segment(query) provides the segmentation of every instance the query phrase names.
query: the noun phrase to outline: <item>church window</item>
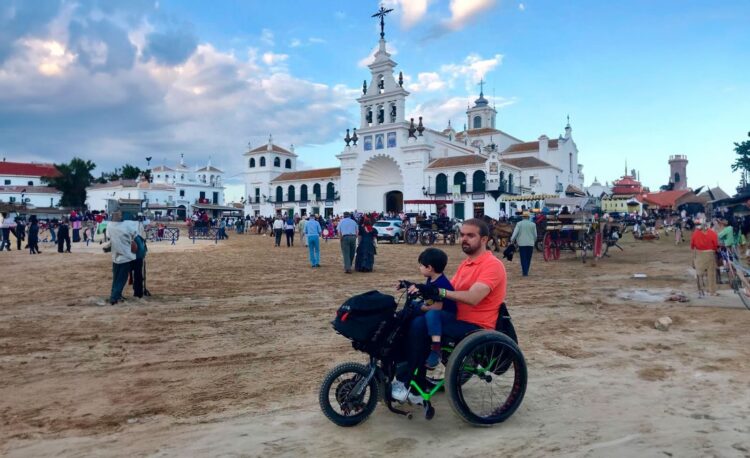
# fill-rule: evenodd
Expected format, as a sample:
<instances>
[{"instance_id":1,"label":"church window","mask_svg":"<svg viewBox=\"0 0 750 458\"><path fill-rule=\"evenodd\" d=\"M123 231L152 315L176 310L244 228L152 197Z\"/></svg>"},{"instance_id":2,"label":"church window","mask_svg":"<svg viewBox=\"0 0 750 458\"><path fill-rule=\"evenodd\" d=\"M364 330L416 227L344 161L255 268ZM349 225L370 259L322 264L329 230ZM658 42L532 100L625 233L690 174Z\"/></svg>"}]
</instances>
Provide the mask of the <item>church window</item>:
<instances>
[{"instance_id":1,"label":"church window","mask_svg":"<svg viewBox=\"0 0 750 458\"><path fill-rule=\"evenodd\" d=\"M378 124L383 124L385 121L385 110L383 105L379 105L378 108Z\"/></svg>"},{"instance_id":2,"label":"church window","mask_svg":"<svg viewBox=\"0 0 750 458\"><path fill-rule=\"evenodd\" d=\"M315 183L313 187L313 194L315 198L316 201L320 201L321 199L321 186L319 183Z\"/></svg>"},{"instance_id":3,"label":"church window","mask_svg":"<svg viewBox=\"0 0 750 458\"><path fill-rule=\"evenodd\" d=\"M508 178L508 193L514 194L514 182L513 178L514 178L512 173L509 173Z\"/></svg>"},{"instance_id":4,"label":"church window","mask_svg":"<svg viewBox=\"0 0 750 458\"><path fill-rule=\"evenodd\" d=\"M266 165L266 161L265 157L262 156L260 159L260 167L265 167Z\"/></svg>"},{"instance_id":5,"label":"church window","mask_svg":"<svg viewBox=\"0 0 750 458\"><path fill-rule=\"evenodd\" d=\"M677 171L674 175L674 181L675 183L679 183L681 178L679 173Z\"/></svg>"},{"instance_id":6,"label":"church window","mask_svg":"<svg viewBox=\"0 0 750 458\"><path fill-rule=\"evenodd\" d=\"M481 116L475 116L473 119L473 128L476 129L481 128Z\"/></svg>"},{"instance_id":7,"label":"church window","mask_svg":"<svg viewBox=\"0 0 750 458\"><path fill-rule=\"evenodd\" d=\"M364 137L364 150L367 151L372 150L372 136L370 135Z\"/></svg>"},{"instance_id":8,"label":"church window","mask_svg":"<svg viewBox=\"0 0 750 458\"><path fill-rule=\"evenodd\" d=\"M382 74L378 76L378 85L379 93L382 94L384 93L384 86L385 80L383 75Z\"/></svg>"},{"instance_id":9,"label":"church window","mask_svg":"<svg viewBox=\"0 0 750 458\"><path fill-rule=\"evenodd\" d=\"M569 153L569 169L571 173L573 172L572 155L572 153Z\"/></svg>"},{"instance_id":10,"label":"church window","mask_svg":"<svg viewBox=\"0 0 750 458\"><path fill-rule=\"evenodd\" d=\"M291 169L292 167L292 163L291 159L286 159L285 162L285 168L287 169Z\"/></svg>"},{"instance_id":11,"label":"church window","mask_svg":"<svg viewBox=\"0 0 750 458\"><path fill-rule=\"evenodd\" d=\"M391 103L390 106L390 121L391 123L395 123L396 121L397 115L396 117L397 111L396 105L395 103Z\"/></svg>"},{"instance_id":12,"label":"church window","mask_svg":"<svg viewBox=\"0 0 750 458\"><path fill-rule=\"evenodd\" d=\"M498 190L501 192L505 192L506 188L505 175L504 171L500 171L499 177L499 181Z\"/></svg>"},{"instance_id":13,"label":"church window","mask_svg":"<svg viewBox=\"0 0 750 458\"><path fill-rule=\"evenodd\" d=\"M292 202L296 200L295 197L295 187L292 185L291 184L288 188L288 201Z\"/></svg>"},{"instance_id":14,"label":"church window","mask_svg":"<svg viewBox=\"0 0 750 458\"><path fill-rule=\"evenodd\" d=\"M397 146L396 133L397 132L391 132L387 133L387 147L390 148L394 148Z\"/></svg>"},{"instance_id":15,"label":"church window","mask_svg":"<svg viewBox=\"0 0 750 458\"><path fill-rule=\"evenodd\" d=\"M481 170L478 170L473 173L473 192L485 192L485 172Z\"/></svg>"},{"instance_id":16,"label":"church window","mask_svg":"<svg viewBox=\"0 0 750 458\"><path fill-rule=\"evenodd\" d=\"M260 201L260 188L255 188L255 203L259 203Z\"/></svg>"},{"instance_id":17,"label":"church window","mask_svg":"<svg viewBox=\"0 0 750 458\"><path fill-rule=\"evenodd\" d=\"M453 182L454 186L459 185L460 187L460 193L465 193L466 191L466 177L464 173L463 172L459 172L454 175L454 179Z\"/></svg>"},{"instance_id":18,"label":"church window","mask_svg":"<svg viewBox=\"0 0 750 458\"><path fill-rule=\"evenodd\" d=\"M185 177L184 174L181 174L181 181L184 181Z\"/></svg>"},{"instance_id":19,"label":"church window","mask_svg":"<svg viewBox=\"0 0 750 458\"><path fill-rule=\"evenodd\" d=\"M157 175L157 179L160 179L160 175Z\"/></svg>"},{"instance_id":20,"label":"church window","mask_svg":"<svg viewBox=\"0 0 750 458\"><path fill-rule=\"evenodd\" d=\"M250 168L254 168L255 166L255 158L250 158L249 161L249 166Z\"/></svg>"},{"instance_id":21,"label":"church window","mask_svg":"<svg viewBox=\"0 0 750 458\"><path fill-rule=\"evenodd\" d=\"M283 202L283 189L281 186L277 186L276 189L276 202L278 203Z\"/></svg>"},{"instance_id":22,"label":"church window","mask_svg":"<svg viewBox=\"0 0 750 458\"><path fill-rule=\"evenodd\" d=\"M335 190L334 185L331 181L327 184L326 191L326 200L333 200L334 198Z\"/></svg>"},{"instance_id":23,"label":"church window","mask_svg":"<svg viewBox=\"0 0 750 458\"><path fill-rule=\"evenodd\" d=\"M303 202L308 200L308 189L307 185L302 185L300 189L300 200L303 201Z\"/></svg>"},{"instance_id":24,"label":"church window","mask_svg":"<svg viewBox=\"0 0 750 458\"><path fill-rule=\"evenodd\" d=\"M372 115L373 117L372 107L368 107L366 108L366 112L365 119L369 126L370 125L372 124L373 120Z\"/></svg>"},{"instance_id":25,"label":"church window","mask_svg":"<svg viewBox=\"0 0 750 458\"><path fill-rule=\"evenodd\" d=\"M436 180L436 193L439 194L446 194L448 193L447 184L447 177L445 174L441 173L437 175Z\"/></svg>"},{"instance_id":26,"label":"church window","mask_svg":"<svg viewBox=\"0 0 750 458\"><path fill-rule=\"evenodd\" d=\"M383 149L384 147L384 134L376 134L375 137L375 149Z\"/></svg>"},{"instance_id":27,"label":"church window","mask_svg":"<svg viewBox=\"0 0 750 458\"><path fill-rule=\"evenodd\" d=\"M281 166L281 162L279 157L275 157L274 160L274 165L275 167L279 167Z\"/></svg>"},{"instance_id":28,"label":"church window","mask_svg":"<svg viewBox=\"0 0 750 458\"><path fill-rule=\"evenodd\" d=\"M180 190L179 193L180 197L184 197L185 195L185 190Z\"/></svg>"}]
</instances>

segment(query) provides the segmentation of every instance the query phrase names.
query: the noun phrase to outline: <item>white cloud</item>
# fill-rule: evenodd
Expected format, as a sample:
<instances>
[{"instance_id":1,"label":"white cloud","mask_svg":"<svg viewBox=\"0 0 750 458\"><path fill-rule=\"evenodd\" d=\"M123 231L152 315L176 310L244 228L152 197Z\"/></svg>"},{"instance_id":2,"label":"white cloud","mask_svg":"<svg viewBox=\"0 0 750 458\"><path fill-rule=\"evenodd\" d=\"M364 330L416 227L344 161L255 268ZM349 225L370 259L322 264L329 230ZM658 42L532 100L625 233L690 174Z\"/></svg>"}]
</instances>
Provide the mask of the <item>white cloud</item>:
<instances>
[{"instance_id":1,"label":"white cloud","mask_svg":"<svg viewBox=\"0 0 750 458\"><path fill-rule=\"evenodd\" d=\"M449 7L451 14L451 16L445 24L448 29L455 30L459 30L472 21L475 17L494 6L497 0L451 0Z\"/></svg>"},{"instance_id":2,"label":"white cloud","mask_svg":"<svg viewBox=\"0 0 750 458\"><path fill-rule=\"evenodd\" d=\"M378 45L375 45L370 53L366 56L361 59L357 62L357 66L361 68L365 68L369 65L374 61L374 55L379 49ZM392 43L388 43L386 48L388 53L394 56L398 54L398 50Z\"/></svg>"},{"instance_id":3,"label":"white cloud","mask_svg":"<svg viewBox=\"0 0 750 458\"><path fill-rule=\"evenodd\" d=\"M409 84L407 84L407 90L414 92L435 91L437 90L446 89L447 83L441 79L441 76L436 72L420 72L417 77L417 82Z\"/></svg>"},{"instance_id":4,"label":"white cloud","mask_svg":"<svg viewBox=\"0 0 750 458\"><path fill-rule=\"evenodd\" d=\"M420 22L424 17L427 11L430 0L389 0L383 3L385 8L394 8L401 13L401 24L403 28L409 28Z\"/></svg>"},{"instance_id":5,"label":"white cloud","mask_svg":"<svg viewBox=\"0 0 750 458\"><path fill-rule=\"evenodd\" d=\"M526 8L524 3L519 3L518 6L519 11L525 11Z\"/></svg>"},{"instance_id":6,"label":"white cloud","mask_svg":"<svg viewBox=\"0 0 750 458\"><path fill-rule=\"evenodd\" d=\"M464 97L452 97L447 99L431 99L418 104L411 109L407 115L407 119L413 118L416 119L422 115L424 124L434 129L441 130L445 128L449 120L456 131L461 131L466 120L466 113L467 105L474 101ZM501 97L486 97L490 102L491 105L499 109L516 103L516 98L508 99Z\"/></svg>"},{"instance_id":7,"label":"white cloud","mask_svg":"<svg viewBox=\"0 0 750 458\"><path fill-rule=\"evenodd\" d=\"M290 57L286 54L278 54L271 52L265 52L262 56L262 60L266 65L271 66L275 66L286 61Z\"/></svg>"},{"instance_id":8,"label":"white cloud","mask_svg":"<svg viewBox=\"0 0 750 458\"><path fill-rule=\"evenodd\" d=\"M260 41L265 44L269 46L274 46L275 42L274 41L274 35L272 31L268 29L263 29L261 33Z\"/></svg>"},{"instance_id":9,"label":"white cloud","mask_svg":"<svg viewBox=\"0 0 750 458\"><path fill-rule=\"evenodd\" d=\"M476 53L472 53L465 58L463 64L449 64L441 66L441 72L446 73L454 80L461 77L466 79L467 88L477 83L489 73L502 63L503 55L497 54L490 58L484 59Z\"/></svg>"},{"instance_id":10,"label":"white cloud","mask_svg":"<svg viewBox=\"0 0 750 458\"><path fill-rule=\"evenodd\" d=\"M326 43L326 40L318 37L311 37L304 41L298 38L294 38L290 40L289 46L293 48L300 47L310 46L310 45Z\"/></svg>"}]
</instances>

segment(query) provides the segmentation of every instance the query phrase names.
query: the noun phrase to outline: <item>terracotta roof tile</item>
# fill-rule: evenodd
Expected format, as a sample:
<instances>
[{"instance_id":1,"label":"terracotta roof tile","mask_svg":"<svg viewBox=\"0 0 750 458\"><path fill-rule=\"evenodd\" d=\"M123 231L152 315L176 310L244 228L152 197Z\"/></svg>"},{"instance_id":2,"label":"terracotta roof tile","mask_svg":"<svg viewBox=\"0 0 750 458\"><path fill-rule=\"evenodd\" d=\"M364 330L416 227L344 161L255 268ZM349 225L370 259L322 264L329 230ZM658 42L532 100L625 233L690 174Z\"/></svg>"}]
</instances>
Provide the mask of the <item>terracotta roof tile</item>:
<instances>
[{"instance_id":1,"label":"terracotta roof tile","mask_svg":"<svg viewBox=\"0 0 750 458\"><path fill-rule=\"evenodd\" d=\"M42 186L0 186L0 194L5 192L10 193L19 194L23 192L27 194L61 194L61 192L54 187Z\"/></svg>"},{"instance_id":2,"label":"terracotta roof tile","mask_svg":"<svg viewBox=\"0 0 750 458\"><path fill-rule=\"evenodd\" d=\"M265 144L248 151L248 153L264 152L268 151L268 146L269 145ZM277 145L273 144L270 146L272 147L272 151L290 154L295 154Z\"/></svg>"},{"instance_id":3,"label":"terracotta roof tile","mask_svg":"<svg viewBox=\"0 0 750 458\"><path fill-rule=\"evenodd\" d=\"M328 168L308 170L282 173L271 181L273 182L318 179L340 177L341 173L340 167L333 168Z\"/></svg>"},{"instance_id":4,"label":"terracotta roof tile","mask_svg":"<svg viewBox=\"0 0 750 458\"><path fill-rule=\"evenodd\" d=\"M523 157L519 158L514 158L502 159L503 162L522 169L526 168L549 167L556 167L552 165L535 157Z\"/></svg>"},{"instance_id":5,"label":"terracotta roof tile","mask_svg":"<svg viewBox=\"0 0 750 458\"><path fill-rule=\"evenodd\" d=\"M537 151L539 150L539 141L534 141L532 142L527 142L511 145L502 153L504 154L523 153ZM548 141L548 149L558 149L558 139L553 139Z\"/></svg>"},{"instance_id":6,"label":"terracotta roof tile","mask_svg":"<svg viewBox=\"0 0 750 458\"><path fill-rule=\"evenodd\" d=\"M676 207L676 201L688 193L692 193L692 190L679 190L665 191L654 193L648 193L643 196L643 201L651 205L654 205L660 207Z\"/></svg>"},{"instance_id":7,"label":"terracotta roof tile","mask_svg":"<svg viewBox=\"0 0 750 458\"><path fill-rule=\"evenodd\" d=\"M428 169L442 168L455 167L484 164L486 162L486 158L478 155L468 155L464 156L460 156L440 158L435 160L427 166Z\"/></svg>"},{"instance_id":8,"label":"terracotta roof tile","mask_svg":"<svg viewBox=\"0 0 750 458\"><path fill-rule=\"evenodd\" d=\"M3 161L0 164L0 175L35 176L45 176L52 177L59 176L59 172L53 164L45 163L23 163Z\"/></svg>"}]
</instances>

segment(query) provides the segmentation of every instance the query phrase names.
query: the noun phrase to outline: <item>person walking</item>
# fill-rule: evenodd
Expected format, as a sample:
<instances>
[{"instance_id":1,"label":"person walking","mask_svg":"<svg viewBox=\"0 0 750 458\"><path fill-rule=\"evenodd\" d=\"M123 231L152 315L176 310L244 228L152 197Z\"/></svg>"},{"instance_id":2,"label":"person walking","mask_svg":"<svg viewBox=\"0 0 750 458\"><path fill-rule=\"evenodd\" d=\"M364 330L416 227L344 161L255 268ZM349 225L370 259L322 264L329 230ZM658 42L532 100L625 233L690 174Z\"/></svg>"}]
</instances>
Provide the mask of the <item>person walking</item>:
<instances>
[{"instance_id":1,"label":"person walking","mask_svg":"<svg viewBox=\"0 0 750 458\"><path fill-rule=\"evenodd\" d=\"M510 243L517 242L519 247L519 254L521 262L522 274L524 277L528 276L532 256L534 247L537 237L537 232L536 225L530 221L530 213L525 211L522 215L522 220L517 223L511 236Z\"/></svg>"},{"instance_id":2,"label":"person walking","mask_svg":"<svg viewBox=\"0 0 750 458\"><path fill-rule=\"evenodd\" d=\"M312 216L305 226L305 232L309 253L309 258L312 268L320 267L320 236L322 233L322 229L317 220Z\"/></svg>"},{"instance_id":3,"label":"person walking","mask_svg":"<svg viewBox=\"0 0 750 458\"><path fill-rule=\"evenodd\" d=\"M80 235L81 223L81 218L74 209L70 214L70 222L72 226L73 232L73 243L77 243L81 241Z\"/></svg>"},{"instance_id":4,"label":"person walking","mask_svg":"<svg viewBox=\"0 0 750 458\"><path fill-rule=\"evenodd\" d=\"M275 247L279 247L280 245L284 224L281 216L277 215L274 220L272 228L275 239Z\"/></svg>"},{"instance_id":5,"label":"person walking","mask_svg":"<svg viewBox=\"0 0 750 458\"><path fill-rule=\"evenodd\" d=\"M284 225L284 229L286 240L287 247L293 247L295 226L294 225L294 220L292 216L289 216L286 221Z\"/></svg>"},{"instance_id":6,"label":"person walking","mask_svg":"<svg viewBox=\"0 0 750 458\"><path fill-rule=\"evenodd\" d=\"M708 280L708 293L714 296L718 296L716 289L716 252L718 248L718 237L715 231L712 230L705 221L699 220L695 230L693 232L690 243L693 254L693 265L699 280L699 288L701 283L700 279L705 273Z\"/></svg>"},{"instance_id":7,"label":"person walking","mask_svg":"<svg viewBox=\"0 0 750 458\"><path fill-rule=\"evenodd\" d=\"M359 244L356 249L355 269L359 272L370 272L373 270L374 266L375 255L377 254L375 245L377 236L377 230L372 226L371 221L368 217L364 217L362 225L359 229Z\"/></svg>"},{"instance_id":8,"label":"person walking","mask_svg":"<svg viewBox=\"0 0 750 458\"><path fill-rule=\"evenodd\" d=\"M39 229L37 217L36 215L31 215L29 219L28 240L28 245L30 254L40 254L41 252L39 251L38 244Z\"/></svg>"},{"instance_id":9,"label":"person walking","mask_svg":"<svg viewBox=\"0 0 750 458\"><path fill-rule=\"evenodd\" d=\"M138 232L136 226L130 222L122 222L122 212L113 212L111 216L111 220L107 226L107 235L110 241L103 249L111 248L112 262L112 283L109 301L112 306L124 300L122 293L127 282L132 266L131 262L136 259L136 254L133 249L132 245Z\"/></svg>"},{"instance_id":10,"label":"person walking","mask_svg":"<svg viewBox=\"0 0 750 458\"><path fill-rule=\"evenodd\" d=\"M358 227L356 222L351 218L351 214L348 212L344 212L344 217L339 223L337 228L340 238L340 245L342 254L345 274L351 274L352 270L352 265L355 256L358 232Z\"/></svg>"},{"instance_id":11,"label":"person walking","mask_svg":"<svg viewBox=\"0 0 750 458\"><path fill-rule=\"evenodd\" d=\"M307 216L303 216L305 217L300 218L300 220L297 227L297 231L299 232L301 241L303 244L303 246L307 247L307 240L305 232L304 233L306 222L307 224Z\"/></svg>"},{"instance_id":12,"label":"person walking","mask_svg":"<svg viewBox=\"0 0 750 458\"><path fill-rule=\"evenodd\" d=\"M8 213L4 212L0 215L2 215L2 222L0 222L0 230L2 234L2 237L0 241L0 251L7 248L7 251L11 251L10 234L11 227L12 217Z\"/></svg>"},{"instance_id":13,"label":"person walking","mask_svg":"<svg viewBox=\"0 0 750 458\"><path fill-rule=\"evenodd\" d=\"M17 249L19 252L22 248L23 241L26 239L26 226L22 218L16 219L16 228L15 232Z\"/></svg>"},{"instance_id":14,"label":"person walking","mask_svg":"<svg viewBox=\"0 0 750 458\"><path fill-rule=\"evenodd\" d=\"M63 254L63 247L65 244L65 252L70 253L71 245L70 234L70 230L67 217L63 217L60 222L58 229L57 236L58 252Z\"/></svg>"}]
</instances>

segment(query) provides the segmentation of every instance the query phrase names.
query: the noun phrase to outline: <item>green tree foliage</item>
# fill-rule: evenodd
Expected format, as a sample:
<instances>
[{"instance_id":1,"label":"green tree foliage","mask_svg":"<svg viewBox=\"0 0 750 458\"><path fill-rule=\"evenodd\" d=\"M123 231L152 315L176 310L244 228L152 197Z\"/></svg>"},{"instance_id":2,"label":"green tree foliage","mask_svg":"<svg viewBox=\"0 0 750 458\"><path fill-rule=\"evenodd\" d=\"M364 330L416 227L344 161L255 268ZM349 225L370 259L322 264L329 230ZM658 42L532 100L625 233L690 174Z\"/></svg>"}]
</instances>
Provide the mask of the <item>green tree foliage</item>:
<instances>
[{"instance_id":1,"label":"green tree foliage","mask_svg":"<svg viewBox=\"0 0 750 458\"><path fill-rule=\"evenodd\" d=\"M125 164L121 170L121 179L137 179L144 171L137 167L129 164Z\"/></svg>"},{"instance_id":2,"label":"green tree foliage","mask_svg":"<svg viewBox=\"0 0 750 458\"><path fill-rule=\"evenodd\" d=\"M85 206L86 196L86 187L90 186L94 178L90 172L97 166L93 162L75 157L68 164L55 164L56 169L60 172L60 176L56 177L42 177L45 182L61 191L63 195L60 202L61 206L70 207L81 208Z\"/></svg>"},{"instance_id":3,"label":"green tree foliage","mask_svg":"<svg viewBox=\"0 0 750 458\"><path fill-rule=\"evenodd\" d=\"M732 171L750 172L750 139L740 143L734 143L735 147L734 150L738 157L736 158L734 163L731 165ZM748 132L748 137L750 137L750 132Z\"/></svg>"}]
</instances>

